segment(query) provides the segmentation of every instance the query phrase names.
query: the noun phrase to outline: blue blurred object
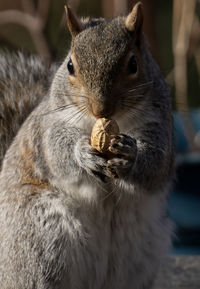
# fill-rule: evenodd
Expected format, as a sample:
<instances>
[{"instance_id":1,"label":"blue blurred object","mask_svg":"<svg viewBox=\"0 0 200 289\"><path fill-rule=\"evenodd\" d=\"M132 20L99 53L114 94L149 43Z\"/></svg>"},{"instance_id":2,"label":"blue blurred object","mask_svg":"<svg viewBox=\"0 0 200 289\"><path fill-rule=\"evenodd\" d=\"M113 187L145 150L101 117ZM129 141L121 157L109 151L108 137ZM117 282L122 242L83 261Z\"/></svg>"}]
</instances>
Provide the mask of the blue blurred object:
<instances>
[{"instance_id":1,"label":"blue blurred object","mask_svg":"<svg viewBox=\"0 0 200 289\"><path fill-rule=\"evenodd\" d=\"M176 179L173 191L170 196L169 201L169 206L168 208L170 216L176 225L176 237L174 240L173 252L177 254L188 254L192 255L196 254L200 254L200 152L189 152L189 143L185 134L184 127L181 115L178 113L174 113L174 133L176 157ZM194 142L200 146L200 110L195 110L190 112L189 117L195 132L195 137Z\"/></svg>"},{"instance_id":2,"label":"blue blurred object","mask_svg":"<svg viewBox=\"0 0 200 289\"><path fill-rule=\"evenodd\" d=\"M175 151L181 153L187 151L188 147L188 142L186 137L184 133L184 127L182 122L181 117L178 113L174 113L174 135Z\"/></svg>"}]
</instances>

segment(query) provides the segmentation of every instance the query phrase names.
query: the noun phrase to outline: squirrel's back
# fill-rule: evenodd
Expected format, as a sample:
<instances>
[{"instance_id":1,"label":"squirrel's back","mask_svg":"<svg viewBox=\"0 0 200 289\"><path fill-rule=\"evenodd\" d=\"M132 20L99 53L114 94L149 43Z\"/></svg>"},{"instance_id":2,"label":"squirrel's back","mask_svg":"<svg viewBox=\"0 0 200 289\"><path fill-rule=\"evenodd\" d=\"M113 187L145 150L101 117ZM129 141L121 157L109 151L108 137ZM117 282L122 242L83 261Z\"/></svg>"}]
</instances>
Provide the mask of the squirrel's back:
<instances>
[{"instance_id":1,"label":"squirrel's back","mask_svg":"<svg viewBox=\"0 0 200 289\"><path fill-rule=\"evenodd\" d=\"M5 52L0 54L0 144L1 142L0 151L0 169L1 167L2 161L6 151L21 125L33 109L36 107L47 92L53 75L56 69L54 65L49 68L43 63L39 57L35 56L26 56L20 52L16 54Z\"/></svg>"}]
</instances>

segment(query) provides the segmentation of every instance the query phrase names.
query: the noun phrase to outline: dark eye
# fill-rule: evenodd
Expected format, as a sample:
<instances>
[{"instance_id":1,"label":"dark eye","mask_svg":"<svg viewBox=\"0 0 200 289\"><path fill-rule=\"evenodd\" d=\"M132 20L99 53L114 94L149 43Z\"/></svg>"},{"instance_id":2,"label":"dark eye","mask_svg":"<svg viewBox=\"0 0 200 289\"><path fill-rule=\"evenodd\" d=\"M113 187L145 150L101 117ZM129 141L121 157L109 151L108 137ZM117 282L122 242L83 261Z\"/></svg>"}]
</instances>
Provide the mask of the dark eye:
<instances>
[{"instance_id":1,"label":"dark eye","mask_svg":"<svg viewBox=\"0 0 200 289\"><path fill-rule=\"evenodd\" d=\"M74 68L71 58L70 59L67 65L68 71L69 71L70 75L74 75Z\"/></svg>"},{"instance_id":2,"label":"dark eye","mask_svg":"<svg viewBox=\"0 0 200 289\"><path fill-rule=\"evenodd\" d=\"M137 71L137 64L135 56L132 56L129 61L128 66L128 70L130 74L135 74Z\"/></svg>"}]
</instances>

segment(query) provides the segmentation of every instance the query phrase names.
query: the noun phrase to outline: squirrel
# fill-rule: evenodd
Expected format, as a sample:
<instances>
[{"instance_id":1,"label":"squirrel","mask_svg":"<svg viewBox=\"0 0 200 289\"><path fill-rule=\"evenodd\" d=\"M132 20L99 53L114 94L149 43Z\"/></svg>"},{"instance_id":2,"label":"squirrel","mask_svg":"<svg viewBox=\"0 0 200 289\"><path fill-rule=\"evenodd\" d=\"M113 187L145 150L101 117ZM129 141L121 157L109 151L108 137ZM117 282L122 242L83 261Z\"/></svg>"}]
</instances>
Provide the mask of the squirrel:
<instances>
[{"instance_id":1,"label":"squirrel","mask_svg":"<svg viewBox=\"0 0 200 289\"><path fill-rule=\"evenodd\" d=\"M71 47L63 62L54 74L54 67L48 71L34 59L29 59L26 65L22 56L16 58L17 65L11 65L13 76L21 61L31 72L22 77L21 93L16 95L11 83L12 100L19 106L10 116L8 126L17 121L14 112L20 114L20 121L15 130L10 133L0 175L0 289L128 289L151 289L160 266L171 245L172 225L166 213L167 200L173 177L173 142L171 100L170 91L162 76L159 68L152 56L142 28L143 20L143 10L141 2L137 2L128 16L119 16L113 19L95 18L79 20L70 7L66 6L67 24L72 37ZM119 124L120 134L112 135L109 146L112 157L106 157L91 146L90 141L91 130L96 120L103 117L114 119ZM7 58L8 63L1 67L1 73L10 64ZM21 112L20 103L24 96L25 102ZM11 79L5 70L5 78ZM0 95L4 100L4 88ZM52 76L52 84L47 87ZM27 110L26 103L31 104ZM1 143L5 139L1 135Z\"/></svg>"}]
</instances>

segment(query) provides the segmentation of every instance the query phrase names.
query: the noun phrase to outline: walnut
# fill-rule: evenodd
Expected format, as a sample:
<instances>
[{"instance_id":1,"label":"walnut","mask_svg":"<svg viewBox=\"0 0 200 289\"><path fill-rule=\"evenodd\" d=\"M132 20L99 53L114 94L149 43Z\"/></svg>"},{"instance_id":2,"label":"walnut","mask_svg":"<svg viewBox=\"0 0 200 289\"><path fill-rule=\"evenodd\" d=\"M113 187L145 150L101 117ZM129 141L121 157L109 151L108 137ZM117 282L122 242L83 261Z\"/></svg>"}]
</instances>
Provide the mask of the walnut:
<instances>
[{"instance_id":1,"label":"walnut","mask_svg":"<svg viewBox=\"0 0 200 289\"><path fill-rule=\"evenodd\" d=\"M99 118L94 125L92 130L91 137L91 146L101 153L105 153L108 149L110 143L111 135L120 133L119 132L119 128L115 120L103 118Z\"/></svg>"}]
</instances>

